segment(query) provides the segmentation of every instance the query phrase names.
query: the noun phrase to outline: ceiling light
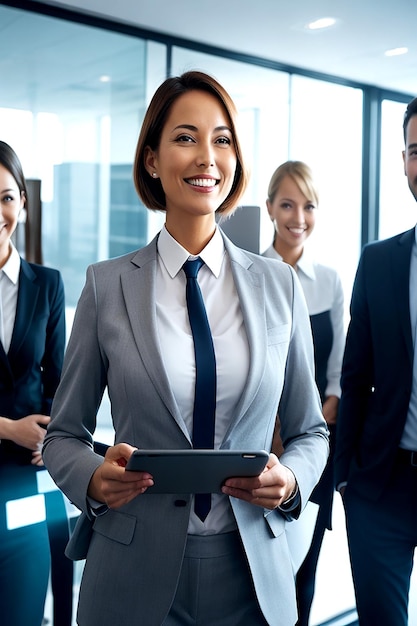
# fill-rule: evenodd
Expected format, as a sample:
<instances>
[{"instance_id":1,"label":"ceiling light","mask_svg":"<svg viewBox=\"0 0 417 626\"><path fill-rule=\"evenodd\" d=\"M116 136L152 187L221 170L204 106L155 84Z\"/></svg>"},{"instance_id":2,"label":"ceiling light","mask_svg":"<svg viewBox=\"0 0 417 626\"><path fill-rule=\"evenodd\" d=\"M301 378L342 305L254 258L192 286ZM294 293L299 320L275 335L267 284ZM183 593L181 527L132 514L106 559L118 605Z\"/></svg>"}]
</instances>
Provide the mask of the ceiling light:
<instances>
[{"instance_id":1,"label":"ceiling light","mask_svg":"<svg viewBox=\"0 0 417 626\"><path fill-rule=\"evenodd\" d=\"M386 51L385 51L384 55L388 57L397 56L405 54L408 52L408 48L406 47L399 47L397 48L390 49Z\"/></svg>"},{"instance_id":2,"label":"ceiling light","mask_svg":"<svg viewBox=\"0 0 417 626\"><path fill-rule=\"evenodd\" d=\"M306 27L309 30L316 30L328 28L336 24L336 19L331 17L325 17L316 20L307 24Z\"/></svg>"},{"instance_id":3,"label":"ceiling light","mask_svg":"<svg viewBox=\"0 0 417 626\"><path fill-rule=\"evenodd\" d=\"M99 82L106 83L111 81L111 80L110 76L106 75L102 75L99 80L101 81Z\"/></svg>"}]
</instances>

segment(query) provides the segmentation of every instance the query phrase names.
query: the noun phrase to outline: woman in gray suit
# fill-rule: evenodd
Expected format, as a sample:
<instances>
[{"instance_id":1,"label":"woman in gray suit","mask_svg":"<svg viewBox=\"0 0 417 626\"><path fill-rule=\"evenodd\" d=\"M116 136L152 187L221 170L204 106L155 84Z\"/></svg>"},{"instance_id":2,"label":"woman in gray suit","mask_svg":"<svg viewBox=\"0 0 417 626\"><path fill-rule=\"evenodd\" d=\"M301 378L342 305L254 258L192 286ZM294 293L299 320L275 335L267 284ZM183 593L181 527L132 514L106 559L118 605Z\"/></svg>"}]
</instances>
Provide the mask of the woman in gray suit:
<instances>
[{"instance_id":1,"label":"woman in gray suit","mask_svg":"<svg viewBox=\"0 0 417 626\"><path fill-rule=\"evenodd\" d=\"M311 331L304 298L292 268L239 249L216 226L215 213L231 214L246 188L247 174L236 129L236 111L230 96L216 80L202 72L190 72L166 80L156 92L146 113L138 141L133 174L138 194L148 208L165 212L166 224L152 243L134 253L90 266L74 324L44 446L44 461L57 483L82 512L67 551L74 558L86 558L78 605L79 626L126 624L177 626L186 624L227 626L256 625L293 626L296 620L294 574L285 534L286 524L298 516L320 476L328 455L327 431L314 378ZM271 449L278 410L284 449L280 460L271 452L265 469L258 477L227 479L220 494L211 494L204 516L199 512L199 495L145 493L154 483L151 473L124 470L134 449L187 449L206 446L198 442L195 409L200 400L199 381L214 366L214 377L205 378L205 389L214 382L214 417L210 447L226 450ZM197 280L211 333L212 355L200 369L192 315L187 308L187 261L203 261ZM92 450L97 411L106 386L110 397L115 440L103 459ZM196 414L206 413L211 400L205 398Z\"/></svg>"}]
</instances>

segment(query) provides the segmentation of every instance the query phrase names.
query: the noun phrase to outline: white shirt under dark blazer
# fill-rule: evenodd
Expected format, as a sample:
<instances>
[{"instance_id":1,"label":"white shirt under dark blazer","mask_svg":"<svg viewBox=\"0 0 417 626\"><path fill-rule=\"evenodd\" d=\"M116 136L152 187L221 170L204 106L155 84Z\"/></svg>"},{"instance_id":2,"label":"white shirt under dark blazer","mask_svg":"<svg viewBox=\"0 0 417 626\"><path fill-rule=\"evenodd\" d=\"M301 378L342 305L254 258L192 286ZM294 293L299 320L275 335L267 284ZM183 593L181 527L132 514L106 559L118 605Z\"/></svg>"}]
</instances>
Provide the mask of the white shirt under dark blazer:
<instances>
[{"instance_id":1,"label":"white shirt under dark blazer","mask_svg":"<svg viewBox=\"0 0 417 626\"><path fill-rule=\"evenodd\" d=\"M0 339L7 355L10 345L15 321L18 293L19 287L20 257L15 247L11 243L11 254L10 256L0 271Z\"/></svg>"}]
</instances>

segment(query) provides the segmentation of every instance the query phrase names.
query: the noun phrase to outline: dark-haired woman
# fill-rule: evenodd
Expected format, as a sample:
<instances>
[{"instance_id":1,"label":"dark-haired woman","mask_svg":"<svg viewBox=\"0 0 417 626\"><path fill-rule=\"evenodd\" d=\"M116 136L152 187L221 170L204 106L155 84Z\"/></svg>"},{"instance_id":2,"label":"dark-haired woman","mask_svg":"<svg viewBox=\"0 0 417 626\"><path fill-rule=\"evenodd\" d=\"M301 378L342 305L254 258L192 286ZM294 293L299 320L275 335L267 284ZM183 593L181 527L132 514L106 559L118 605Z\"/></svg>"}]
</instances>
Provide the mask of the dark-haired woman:
<instances>
[{"instance_id":1,"label":"dark-haired woman","mask_svg":"<svg viewBox=\"0 0 417 626\"><path fill-rule=\"evenodd\" d=\"M235 209L246 186L247 177L235 125L236 112L232 100L219 83L205 73L191 72L167 80L159 87L148 108L138 142L134 171L137 190L147 208L166 212L166 224L156 238L141 251L90 266L78 307L44 447L44 461L59 486L83 512L68 550L75 557L87 556L79 598L78 619L80 626L108 626L116 624L226 626L293 626L296 620L295 586L285 530L286 521L298 515L323 469L328 451L327 432L313 375L313 356L308 317L301 291L291 268L236 248L216 227L215 212L227 214ZM196 382L196 358L187 305L185 262L203 260L197 279L211 332L215 361L215 420L212 447L224 449L271 449L278 407L286 449L280 460L271 453L265 471L255 478L228 478L221 493L212 494L205 517L195 509L200 494L146 494L154 479L148 472L129 472L124 469L135 448L191 449L194 443L193 418ZM97 409L106 385L111 399L115 443L102 459L92 451Z\"/></svg>"},{"instance_id":2,"label":"dark-haired woman","mask_svg":"<svg viewBox=\"0 0 417 626\"><path fill-rule=\"evenodd\" d=\"M27 204L26 183L18 157L9 145L0 140L0 469L0 621L9 626L41 626L50 568L50 555L44 496L38 492L37 473L42 464L41 449L53 397L59 381L65 345L65 317L63 284L58 271L30 263L21 258L11 240L17 226L20 212Z\"/></svg>"}]
</instances>

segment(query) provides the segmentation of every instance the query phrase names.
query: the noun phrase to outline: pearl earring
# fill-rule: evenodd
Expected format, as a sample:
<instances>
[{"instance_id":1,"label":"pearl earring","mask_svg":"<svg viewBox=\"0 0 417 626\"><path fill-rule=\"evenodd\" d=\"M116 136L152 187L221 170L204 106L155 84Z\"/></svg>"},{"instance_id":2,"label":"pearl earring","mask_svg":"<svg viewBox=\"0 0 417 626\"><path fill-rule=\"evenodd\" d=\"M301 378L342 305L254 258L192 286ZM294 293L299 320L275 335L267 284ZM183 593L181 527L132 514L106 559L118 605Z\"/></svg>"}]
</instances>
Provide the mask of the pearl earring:
<instances>
[{"instance_id":1,"label":"pearl earring","mask_svg":"<svg viewBox=\"0 0 417 626\"><path fill-rule=\"evenodd\" d=\"M153 178L157 178L157 173L155 172L152 173Z\"/></svg>"}]
</instances>

